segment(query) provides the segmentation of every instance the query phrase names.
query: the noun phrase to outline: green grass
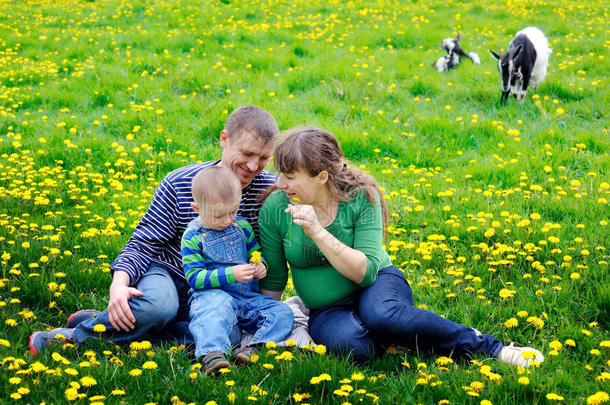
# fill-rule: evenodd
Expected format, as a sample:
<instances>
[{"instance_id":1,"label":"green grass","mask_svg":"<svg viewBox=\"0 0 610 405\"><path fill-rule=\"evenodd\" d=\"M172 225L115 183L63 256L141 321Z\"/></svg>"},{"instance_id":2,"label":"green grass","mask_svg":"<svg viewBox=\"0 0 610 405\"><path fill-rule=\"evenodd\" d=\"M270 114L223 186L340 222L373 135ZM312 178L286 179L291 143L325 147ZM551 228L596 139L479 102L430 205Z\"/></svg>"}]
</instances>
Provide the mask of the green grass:
<instances>
[{"instance_id":1,"label":"green grass","mask_svg":"<svg viewBox=\"0 0 610 405\"><path fill-rule=\"evenodd\" d=\"M568 403L595 403L597 392L608 392L610 309L608 237L609 166L607 52L609 41L605 2L531 2L267 1L35 1L27 2L0 0L0 374L0 403L67 403L71 385L80 384L74 402L137 403L228 403L234 393L235 403L440 403L550 403L555 393ZM286 349L264 350L255 364L212 379L193 369L195 361L188 349L167 344L139 351L105 342L89 342L77 348L56 346L33 359L26 344L32 331L64 325L68 315L79 308L104 308L108 301L109 267L147 207L158 183L167 172L186 164L219 158L218 136L230 111L242 104L258 104L272 113L283 130L298 125L320 125L338 136L349 159L375 176L384 188L393 211L386 246L412 285L416 304L510 342L540 348L547 358L541 367L525 371L477 356L478 365L461 359L443 367L435 355L401 348L361 366L331 355L293 348L293 360L275 358ZM512 34L530 24L544 30L553 49L547 79L523 101L499 105L499 77L488 49L506 48ZM463 49L479 53L481 66L466 61L451 72L440 74L430 66L442 54L436 44L459 30ZM129 374L149 360L158 365L136 377ZM481 362L501 377L496 382L481 373ZM498 294L503 287L517 291L513 298L503 300ZM476 395L466 387L477 381L485 383ZM314 384L311 379L326 373L332 380ZM539 329L527 320L531 316L544 321ZM515 329L504 326L510 317L519 320ZM86 388L84 376L95 378L96 384ZM526 375L529 385L518 382Z\"/></svg>"}]
</instances>

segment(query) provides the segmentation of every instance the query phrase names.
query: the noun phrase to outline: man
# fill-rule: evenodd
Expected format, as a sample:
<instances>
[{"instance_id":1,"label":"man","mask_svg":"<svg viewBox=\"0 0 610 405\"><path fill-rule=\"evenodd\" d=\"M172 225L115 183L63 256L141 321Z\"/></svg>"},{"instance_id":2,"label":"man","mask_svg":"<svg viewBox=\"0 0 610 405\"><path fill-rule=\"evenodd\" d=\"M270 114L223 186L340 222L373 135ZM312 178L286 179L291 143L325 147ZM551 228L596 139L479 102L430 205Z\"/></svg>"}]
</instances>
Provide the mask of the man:
<instances>
[{"instance_id":1,"label":"man","mask_svg":"<svg viewBox=\"0 0 610 405\"><path fill-rule=\"evenodd\" d=\"M147 211L136 228L133 235L110 267L113 275L108 306L105 311L86 310L78 311L68 319L68 328L60 328L49 331L34 332L30 337L30 351L35 355L58 336L79 342L100 336L100 326L94 331L95 326L100 324L104 326L103 338L117 342L140 340L158 341L168 339L174 339L181 343L192 343L192 337L188 329L189 314L188 301L188 286L183 275L180 251L181 237L188 223L197 216L191 205L192 201L191 186L192 179L201 169L217 164L227 167L235 173L242 185L242 197L238 213L250 223L258 238L258 213L261 205L257 201L260 193L276 182L276 176L263 170L268 163L279 135L279 128L271 114L257 106L242 106L231 113L220 135L220 145L223 151L221 159L179 168L166 176L161 182ZM232 336L233 340L240 338L238 329Z\"/></svg>"}]
</instances>

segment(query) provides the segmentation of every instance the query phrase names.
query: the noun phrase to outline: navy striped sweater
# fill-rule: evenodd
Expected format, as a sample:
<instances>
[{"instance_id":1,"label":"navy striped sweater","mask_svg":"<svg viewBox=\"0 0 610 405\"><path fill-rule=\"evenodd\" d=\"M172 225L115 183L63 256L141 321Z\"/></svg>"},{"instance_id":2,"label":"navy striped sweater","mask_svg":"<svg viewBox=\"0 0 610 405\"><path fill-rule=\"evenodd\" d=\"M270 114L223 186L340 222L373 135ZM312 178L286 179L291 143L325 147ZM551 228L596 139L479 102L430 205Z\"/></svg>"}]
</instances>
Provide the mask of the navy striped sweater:
<instances>
[{"instance_id":1,"label":"navy striped sweater","mask_svg":"<svg viewBox=\"0 0 610 405\"><path fill-rule=\"evenodd\" d=\"M217 164L218 160L190 165L177 169L168 174L160 183L149 207L137 226L132 236L124 247L111 266L111 271L124 271L129 274L131 286L135 286L153 261L162 264L180 278L184 278L180 249L181 239L186 227L197 215L190 205L193 201L191 190L192 179L202 169ZM261 205L257 200L261 192L276 182L277 176L263 170L242 192L242 198L237 215L244 217L249 222L258 238L258 216Z\"/></svg>"}]
</instances>

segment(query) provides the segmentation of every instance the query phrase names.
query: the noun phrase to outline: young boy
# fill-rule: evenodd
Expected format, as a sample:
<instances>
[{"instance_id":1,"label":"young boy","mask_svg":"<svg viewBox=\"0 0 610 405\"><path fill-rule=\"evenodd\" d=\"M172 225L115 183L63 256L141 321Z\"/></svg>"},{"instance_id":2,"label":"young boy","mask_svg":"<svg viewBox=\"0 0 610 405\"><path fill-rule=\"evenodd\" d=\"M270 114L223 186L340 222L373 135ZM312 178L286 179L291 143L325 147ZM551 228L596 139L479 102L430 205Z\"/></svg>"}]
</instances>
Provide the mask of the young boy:
<instances>
[{"instance_id":1,"label":"young boy","mask_svg":"<svg viewBox=\"0 0 610 405\"><path fill-rule=\"evenodd\" d=\"M189 329L195 341L195 354L197 358L203 356L203 370L210 374L230 365L225 356L231 345L230 335L242 329L254 335L248 347L236 349L233 353L233 360L239 364L247 364L252 353L252 346L270 341L281 341L291 332L293 325L293 314L289 307L269 296L258 293L258 279L266 277L266 267L250 224L244 218L236 217L241 198L241 184L237 177L230 169L217 165L201 170L193 179L192 186L193 203L192 207L198 215L187 227L182 238L181 251L185 277L192 290Z\"/></svg>"}]
</instances>

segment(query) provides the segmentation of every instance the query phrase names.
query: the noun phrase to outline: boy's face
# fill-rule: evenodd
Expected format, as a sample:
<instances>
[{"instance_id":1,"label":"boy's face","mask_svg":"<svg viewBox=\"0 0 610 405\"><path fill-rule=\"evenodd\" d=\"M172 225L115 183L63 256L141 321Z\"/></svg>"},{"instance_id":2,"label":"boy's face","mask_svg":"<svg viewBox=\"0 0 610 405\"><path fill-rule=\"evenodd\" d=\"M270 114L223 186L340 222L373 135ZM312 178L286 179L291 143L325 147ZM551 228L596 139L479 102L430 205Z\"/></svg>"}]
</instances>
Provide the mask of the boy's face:
<instances>
[{"instance_id":1,"label":"boy's face","mask_svg":"<svg viewBox=\"0 0 610 405\"><path fill-rule=\"evenodd\" d=\"M220 144L223 150L221 165L230 169L236 174L243 188L247 187L251 182L266 166L272 154L274 147L274 143L272 142L265 144L261 138L251 133L242 131L230 138L224 129L220 135Z\"/></svg>"},{"instance_id":2,"label":"boy's face","mask_svg":"<svg viewBox=\"0 0 610 405\"><path fill-rule=\"evenodd\" d=\"M199 215L199 221L202 226L209 229L218 230L223 230L235 221L240 203L241 195L237 194L234 198L227 201L212 200L198 206L194 205L193 207Z\"/></svg>"}]
</instances>

